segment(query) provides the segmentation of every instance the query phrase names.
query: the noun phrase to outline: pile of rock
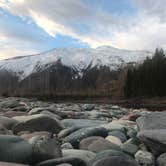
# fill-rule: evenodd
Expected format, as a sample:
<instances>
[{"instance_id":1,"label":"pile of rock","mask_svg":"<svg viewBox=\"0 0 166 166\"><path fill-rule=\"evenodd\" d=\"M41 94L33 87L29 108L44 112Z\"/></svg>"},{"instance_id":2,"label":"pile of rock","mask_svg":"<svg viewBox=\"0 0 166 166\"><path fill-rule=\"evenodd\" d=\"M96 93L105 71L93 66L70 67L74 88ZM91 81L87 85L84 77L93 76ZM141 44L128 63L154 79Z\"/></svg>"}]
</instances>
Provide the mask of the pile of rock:
<instances>
[{"instance_id":1,"label":"pile of rock","mask_svg":"<svg viewBox=\"0 0 166 166\"><path fill-rule=\"evenodd\" d=\"M107 104L57 104L49 102L42 102L34 99L14 98L1 98L0 103L0 165L9 166L25 165L48 166L109 166L113 165L120 166L155 166L156 164L159 166L166 166L166 112L158 113L160 112L151 113L143 109L137 110L120 108L120 107Z\"/></svg>"}]
</instances>

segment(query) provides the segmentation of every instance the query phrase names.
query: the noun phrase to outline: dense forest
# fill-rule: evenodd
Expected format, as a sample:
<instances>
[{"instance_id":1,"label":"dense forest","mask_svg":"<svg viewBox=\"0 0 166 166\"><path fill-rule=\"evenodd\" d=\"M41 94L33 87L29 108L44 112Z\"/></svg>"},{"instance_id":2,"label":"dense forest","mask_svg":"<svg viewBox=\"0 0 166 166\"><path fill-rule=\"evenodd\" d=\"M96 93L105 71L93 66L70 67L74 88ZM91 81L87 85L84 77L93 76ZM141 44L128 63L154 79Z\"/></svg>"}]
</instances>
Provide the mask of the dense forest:
<instances>
[{"instance_id":1,"label":"dense forest","mask_svg":"<svg viewBox=\"0 0 166 166\"><path fill-rule=\"evenodd\" d=\"M152 96L150 97L159 96L166 96L166 57L164 52L163 49L156 49L154 56L152 58L148 58L147 56L146 60L142 64L138 66L134 66L129 69L128 69L125 86L124 92L125 90L125 96L128 97L135 97Z\"/></svg>"}]
</instances>

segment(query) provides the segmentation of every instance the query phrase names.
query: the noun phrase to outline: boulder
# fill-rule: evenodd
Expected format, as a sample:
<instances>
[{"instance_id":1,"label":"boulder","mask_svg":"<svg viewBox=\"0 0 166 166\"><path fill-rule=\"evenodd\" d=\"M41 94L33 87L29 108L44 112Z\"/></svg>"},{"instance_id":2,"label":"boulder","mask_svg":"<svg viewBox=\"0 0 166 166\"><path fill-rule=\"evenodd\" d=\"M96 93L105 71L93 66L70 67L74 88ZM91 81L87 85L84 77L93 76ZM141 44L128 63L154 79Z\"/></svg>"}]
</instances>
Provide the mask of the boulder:
<instances>
[{"instance_id":1,"label":"boulder","mask_svg":"<svg viewBox=\"0 0 166 166\"><path fill-rule=\"evenodd\" d=\"M36 166L55 166L59 164L65 164L63 163L67 164L65 163L70 164L73 166L87 166L87 165L83 160L79 158L69 157L62 157L64 158L53 159L45 161L42 162L37 164Z\"/></svg>"},{"instance_id":2,"label":"boulder","mask_svg":"<svg viewBox=\"0 0 166 166\"><path fill-rule=\"evenodd\" d=\"M40 112L50 110L48 108L42 107L37 107L32 109L31 109L28 114L30 115L39 114Z\"/></svg>"},{"instance_id":3,"label":"boulder","mask_svg":"<svg viewBox=\"0 0 166 166\"><path fill-rule=\"evenodd\" d=\"M93 142L89 145L88 150L92 151L93 152L98 153L105 150L115 150L120 151L121 150L120 147L115 144L111 143L112 142L105 140L99 139Z\"/></svg>"},{"instance_id":4,"label":"boulder","mask_svg":"<svg viewBox=\"0 0 166 166\"><path fill-rule=\"evenodd\" d=\"M12 132L10 131L2 125L0 123L0 134L3 135L12 135Z\"/></svg>"},{"instance_id":5,"label":"boulder","mask_svg":"<svg viewBox=\"0 0 166 166\"><path fill-rule=\"evenodd\" d=\"M40 131L40 132L26 133L21 135L21 139L22 138L26 140L28 140L35 136L48 136L51 134L48 132L44 131Z\"/></svg>"},{"instance_id":6,"label":"boulder","mask_svg":"<svg viewBox=\"0 0 166 166\"><path fill-rule=\"evenodd\" d=\"M10 130L10 128L11 130L13 126L18 123L17 120L9 118L4 116L0 116L0 124Z\"/></svg>"},{"instance_id":7,"label":"boulder","mask_svg":"<svg viewBox=\"0 0 166 166\"><path fill-rule=\"evenodd\" d=\"M30 132L39 131L47 131L53 133L57 133L63 129L63 126L60 121L47 115L37 114L39 115L35 115L23 116L13 117L13 119L18 121L19 123L14 126L13 129L14 134L16 134L21 131L32 131Z\"/></svg>"},{"instance_id":8,"label":"boulder","mask_svg":"<svg viewBox=\"0 0 166 166\"><path fill-rule=\"evenodd\" d=\"M69 143L65 143L61 145L61 149L73 149L73 146Z\"/></svg>"},{"instance_id":9,"label":"boulder","mask_svg":"<svg viewBox=\"0 0 166 166\"><path fill-rule=\"evenodd\" d=\"M95 105L93 104L86 104L82 105L81 109L87 111L92 111L95 107Z\"/></svg>"},{"instance_id":10,"label":"boulder","mask_svg":"<svg viewBox=\"0 0 166 166\"><path fill-rule=\"evenodd\" d=\"M164 153L160 155L157 159L157 166L166 166L166 153Z\"/></svg>"},{"instance_id":11,"label":"boulder","mask_svg":"<svg viewBox=\"0 0 166 166\"><path fill-rule=\"evenodd\" d=\"M3 112L3 116L10 118L17 116L24 116L28 115L28 113L19 111L8 111L4 113Z\"/></svg>"},{"instance_id":12,"label":"boulder","mask_svg":"<svg viewBox=\"0 0 166 166\"><path fill-rule=\"evenodd\" d=\"M120 131L124 133L126 133L126 127L118 122L119 121L113 121L107 124L101 125L103 127L109 131L111 132L114 131Z\"/></svg>"},{"instance_id":13,"label":"boulder","mask_svg":"<svg viewBox=\"0 0 166 166\"><path fill-rule=\"evenodd\" d=\"M105 139L110 142L114 144L119 146L123 144L122 143L121 141L118 137L112 136L107 136Z\"/></svg>"},{"instance_id":14,"label":"boulder","mask_svg":"<svg viewBox=\"0 0 166 166\"><path fill-rule=\"evenodd\" d=\"M127 141L127 137L126 136L123 132L119 131L111 131L113 132L109 132L108 135L118 137L122 142L122 143L126 141Z\"/></svg>"},{"instance_id":15,"label":"boulder","mask_svg":"<svg viewBox=\"0 0 166 166\"><path fill-rule=\"evenodd\" d=\"M135 159L139 165L144 166L154 166L155 164L155 159L152 153L145 151L139 150L135 155Z\"/></svg>"},{"instance_id":16,"label":"boulder","mask_svg":"<svg viewBox=\"0 0 166 166\"><path fill-rule=\"evenodd\" d=\"M63 155L63 157L71 157L78 158L82 159L86 164L87 162L87 166L90 162L90 161L94 159L96 155L96 154L90 151L84 150L78 150L74 149L68 150L70 149L66 150L67 149L63 150L62 149Z\"/></svg>"},{"instance_id":17,"label":"boulder","mask_svg":"<svg viewBox=\"0 0 166 166\"><path fill-rule=\"evenodd\" d=\"M143 130L138 133L138 137L152 152L155 156L157 156L161 154L162 153L166 152L166 129L162 129L160 130Z\"/></svg>"},{"instance_id":18,"label":"boulder","mask_svg":"<svg viewBox=\"0 0 166 166\"><path fill-rule=\"evenodd\" d=\"M81 140L83 140L85 138L92 136L99 136L106 137L108 132L107 131L107 130L102 127L96 127L94 128L83 128L78 130L64 138L64 140L62 141L66 142L70 142L74 148L78 148L78 146Z\"/></svg>"},{"instance_id":19,"label":"boulder","mask_svg":"<svg viewBox=\"0 0 166 166\"><path fill-rule=\"evenodd\" d=\"M77 130L81 128L73 127L71 128L67 128L62 130L58 133L58 138L60 139L64 139L62 138L66 137Z\"/></svg>"},{"instance_id":20,"label":"boulder","mask_svg":"<svg viewBox=\"0 0 166 166\"><path fill-rule=\"evenodd\" d=\"M140 131L145 130L163 129L166 129L166 112L155 112L147 114L143 116L142 116L136 120L137 124L138 127Z\"/></svg>"},{"instance_id":21,"label":"boulder","mask_svg":"<svg viewBox=\"0 0 166 166\"><path fill-rule=\"evenodd\" d=\"M62 122L66 128L81 128L94 127L98 127L100 125L108 123L106 121L96 120L82 119L65 119L63 120L62 121Z\"/></svg>"},{"instance_id":22,"label":"boulder","mask_svg":"<svg viewBox=\"0 0 166 166\"><path fill-rule=\"evenodd\" d=\"M42 136L38 135L40 136L35 136L30 139L29 142L32 145L33 149L33 162L38 162L50 159L62 157L62 155L61 148L59 143L55 137L47 136Z\"/></svg>"},{"instance_id":23,"label":"boulder","mask_svg":"<svg viewBox=\"0 0 166 166\"><path fill-rule=\"evenodd\" d=\"M127 115L122 118L122 119L126 120L133 121L135 122L141 115L138 113L131 113Z\"/></svg>"},{"instance_id":24,"label":"boulder","mask_svg":"<svg viewBox=\"0 0 166 166\"><path fill-rule=\"evenodd\" d=\"M138 141L133 138L131 139L130 139L121 145L121 147L122 151L133 156L134 156L134 154L138 151L139 147L138 145L140 144L137 142Z\"/></svg>"},{"instance_id":25,"label":"boulder","mask_svg":"<svg viewBox=\"0 0 166 166\"><path fill-rule=\"evenodd\" d=\"M48 107L37 107L35 108L34 108L27 113L30 115L32 115L39 114L44 111L48 111L57 115L58 115L58 116L63 118L64 116L64 118L67 117L67 113L63 111L59 110L59 111L54 108Z\"/></svg>"},{"instance_id":26,"label":"boulder","mask_svg":"<svg viewBox=\"0 0 166 166\"><path fill-rule=\"evenodd\" d=\"M45 110L43 111L41 111L40 114L48 115L49 116L56 119L60 120L63 119L59 116L49 111Z\"/></svg>"},{"instance_id":27,"label":"boulder","mask_svg":"<svg viewBox=\"0 0 166 166\"><path fill-rule=\"evenodd\" d=\"M63 164L59 164L56 166L73 166L71 164L65 163Z\"/></svg>"},{"instance_id":28,"label":"boulder","mask_svg":"<svg viewBox=\"0 0 166 166\"><path fill-rule=\"evenodd\" d=\"M127 135L129 138L137 137L137 130L136 130L132 128L128 128Z\"/></svg>"},{"instance_id":29,"label":"boulder","mask_svg":"<svg viewBox=\"0 0 166 166\"><path fill-rule=\"evenodd\" d=\"M16 136L6 135L0 135L0 161L10 162L17 163L30 163L32 159L32 147L28 142L21 138Z\"/></svg>"},{"instance_id":30,"label":"boulder","mask_svg":"<svg viewBox=\"0 0 166 166\"><path fill-rule=\"evenodd\" d=\"M127 158L132 159L131 156L130 156L125 153L121 151L113 150L105 150L103 151L102 151L96 154L96 156L91 162L91 166L92 164L92 163L96 162L98 160L109 157L117 156Z\"/></svg>"},{"instance_id":31,"label":"boulder","mask_svg":"<svg viewBox=\"0 0 166 166\"><path fill-rule=\"evenodd\" d=\"M104 138L99 136L90 136L92 137L88 137L82 140L79 144L79 149L85 150L89 150L89 145L90 145L95 141L100 140L104 141Z\"/></svg>"},{"instance_id":32,"label":"boulder","mask_svg":"<svg viewBox=\"0 0 166 166\"><path fill-rule=\"evenodd\" d=\"M16 107L23 106L23 104L19 101L15 99L10 99L12 98L5 100L0 103L0 107L4 109L11 109Z\"/></svg>"},{"instance_id":33,"label":"boulder","mask_svg":"<svg viewBox=\"0 0 166 166\"><path fill-rule=\"evenodd\" d=\"M2 162L0 162L0 166L29 166L27 165L26 165L15 163Z\"/></svg>"},{"instance_id":34,"label":"boulder","mask_svg":"<svg viewBox=\"0 0 166 166\"><path fill-rule=\"evenodd\" d=\"M138 164L134 161L136 160L134 160L120 156L110 156L112 157L103 158L99 160L98 160L91 165L94 166L115 166L113 165L118 166L138 166Z\"/></svg>"}]
</instances>

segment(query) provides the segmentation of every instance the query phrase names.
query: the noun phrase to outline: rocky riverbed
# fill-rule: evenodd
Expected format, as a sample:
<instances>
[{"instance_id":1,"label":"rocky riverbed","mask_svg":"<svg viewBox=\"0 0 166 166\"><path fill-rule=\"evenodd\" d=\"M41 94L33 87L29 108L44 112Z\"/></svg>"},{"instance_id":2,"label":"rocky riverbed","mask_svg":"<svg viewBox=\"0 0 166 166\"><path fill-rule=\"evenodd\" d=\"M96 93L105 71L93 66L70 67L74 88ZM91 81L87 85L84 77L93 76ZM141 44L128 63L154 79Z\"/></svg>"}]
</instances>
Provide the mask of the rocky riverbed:
<instances>
[{"instance_id":1,"label":"rocky riverbed","mask_svg":"<svg viewBox=\"0 0 166 166\"><path fill-rule=\"evenodd\" d=\"M166 166L166 112L154 112L152 113L145 109L138 109L140 110L121 108L121 107L108 104L80 104L43 102L35 99L17 98L0 98L0 166L34 165L39 166L119 166Z\"/></svg>"}]
</instances>

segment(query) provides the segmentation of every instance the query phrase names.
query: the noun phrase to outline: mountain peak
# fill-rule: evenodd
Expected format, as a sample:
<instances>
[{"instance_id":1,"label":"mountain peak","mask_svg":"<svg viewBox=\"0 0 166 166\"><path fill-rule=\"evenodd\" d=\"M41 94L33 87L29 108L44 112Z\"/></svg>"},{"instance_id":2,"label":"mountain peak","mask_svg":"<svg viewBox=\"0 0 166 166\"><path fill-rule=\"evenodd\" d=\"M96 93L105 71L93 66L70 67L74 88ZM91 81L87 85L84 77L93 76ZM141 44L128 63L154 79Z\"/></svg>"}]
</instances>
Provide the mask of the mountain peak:
<instances>
[{"instance_id":1,"label":"mountain peak","mask_svg":"<svg viewBox=\"0 0 166 166\"><path fill-rule=\"evenodd\" d=\"M148 56L152 56L152 53L145 51L131 51L118 49L111 46L102 46L95 49L89 48L71 49L73 48L64 48L54 49L50 51L35 55L5 60L0 61L0 70L6 70L13 73L17 76L18 76L20 80L22 80L29 76L29 75L33 73L38 72L38 69L44 70L49 66L55 64L59 59L63 65L74 69L78 72L80 73L81 72L88 67L91 66L91 68L95 67L106 66L110 68L110 70L116 70L121 67L129 63L133 63L142 61L143 60Z\"/></svg>"}]
</instances>

